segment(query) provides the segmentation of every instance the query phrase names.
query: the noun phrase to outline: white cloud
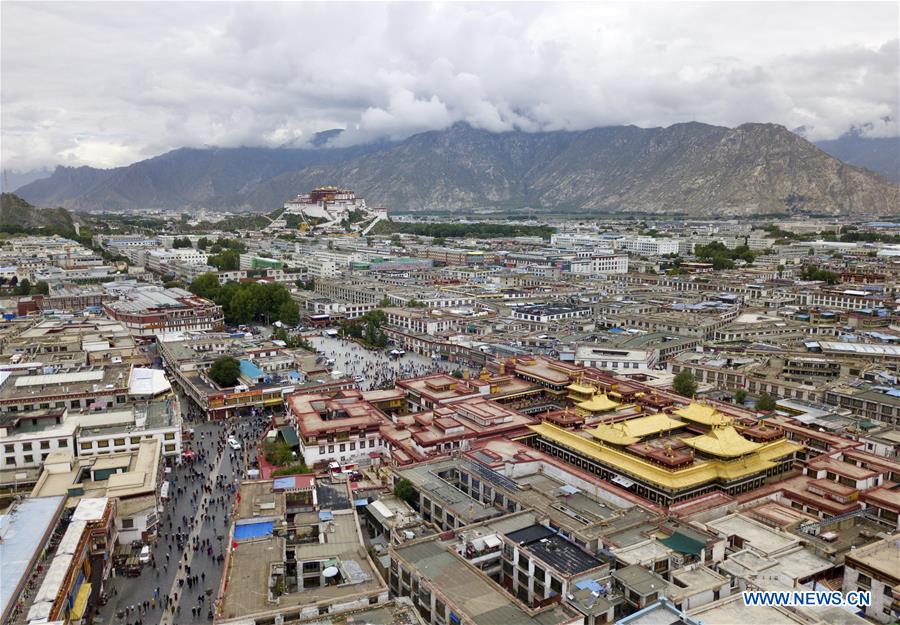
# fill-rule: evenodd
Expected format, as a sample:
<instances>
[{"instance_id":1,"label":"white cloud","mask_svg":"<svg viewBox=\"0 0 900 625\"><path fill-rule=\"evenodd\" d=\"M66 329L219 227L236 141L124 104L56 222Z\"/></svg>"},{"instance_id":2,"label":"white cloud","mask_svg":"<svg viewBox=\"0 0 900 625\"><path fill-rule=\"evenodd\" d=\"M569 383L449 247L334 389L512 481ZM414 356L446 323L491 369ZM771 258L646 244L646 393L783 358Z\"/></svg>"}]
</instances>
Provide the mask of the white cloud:
<instances>
[{"instance_id":1,"label":"white cloud","mask_svg":"<svg viewBox=\"0 0 900 625\"><path fill-rule=\"evenodd\" d=\"M3 3L0 8L3 81L1 85L3 166L19 170L54 164L121 165L181 146L296 145L321 129L346 127L341 143L395 138L464 121L492 131L574 129L613 124L662 125L691 120L732 126L756 120L806 128L809 138L831 138L855 127L872 136L897 135L900 66L897 36L899 23L897 3L622 3L524 4L102 3Z\"/></svg>"}]
</instances>

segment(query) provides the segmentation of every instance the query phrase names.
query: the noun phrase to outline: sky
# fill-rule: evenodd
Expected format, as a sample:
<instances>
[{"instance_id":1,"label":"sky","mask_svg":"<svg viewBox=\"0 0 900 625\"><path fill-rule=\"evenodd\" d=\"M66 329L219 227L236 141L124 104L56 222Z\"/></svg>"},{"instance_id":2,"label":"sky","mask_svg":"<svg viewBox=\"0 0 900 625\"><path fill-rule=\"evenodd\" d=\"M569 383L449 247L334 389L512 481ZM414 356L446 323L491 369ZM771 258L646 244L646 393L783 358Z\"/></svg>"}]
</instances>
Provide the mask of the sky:
<instances>
[{"instance_id":1,"label":"sky","mask_svg":"<svg viewBox=\"0 0 900 625\"><path fill-rule=\"evenodd\" d=\"M106 2L68 3L3 1L0 5L0 156L3 167L16 172L59 165L121 166L185 146L304 146L316 131L345 128L336 142L345 145L439 129L460 121L493 131L578 129L627 123L650 128L693 120L732 127L747 122L771 122L802 130L812 140L835 138L854 127L871 136L897 136L900 95L900 2L616 3L169 3Z\"/></svg>"}]
</instances>

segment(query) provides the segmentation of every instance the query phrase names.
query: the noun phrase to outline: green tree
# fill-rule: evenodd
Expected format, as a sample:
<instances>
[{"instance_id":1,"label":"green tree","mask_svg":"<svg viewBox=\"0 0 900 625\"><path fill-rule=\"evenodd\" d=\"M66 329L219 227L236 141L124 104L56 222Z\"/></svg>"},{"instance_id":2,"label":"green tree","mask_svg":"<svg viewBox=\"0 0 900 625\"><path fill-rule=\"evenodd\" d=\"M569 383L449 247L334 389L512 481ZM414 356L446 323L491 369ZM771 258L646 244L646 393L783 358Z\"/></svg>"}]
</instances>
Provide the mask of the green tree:
<instances>
[{"instance_id":1,"label":"green tree","mask_svg":"<svg viewBox=\"0 0 900 625\"><path fill-rule=\"evenodd\" d=\"M264 456L267 461L276 466L285 466L291 464L293 460L293 451L284 440L277 440L275 441L268 441L263 445Z\"/></svg>"},{"instance_id":2,"label":"green tree","mask_svg":"<svg viewBox=\"0 0 900 625\"><path fill-rule=\"evenodd\" d=\"M219 253L209 257L207 262L211 265L216 267L221 271L234 271L239 269L240 265L240 253L237 249L229 248Z\"/></svg>"},{"instance_id":3,"label":"green tree","mask_svg":"<svg viewBox=\"0 0 900 625\"><path fill-rule=\"evenodd\" d=\"M251 322L254 318L256 313L257 300L249 289L238 289L228 304L229 317L233 323L244 324Z\"/></svg>"},{"instance_id":4,"label":"green tree","mask_svg":"<svg viewBox=\"0 0 900 625\"><path fill-rule=\"evenodd\" d=\"M396 497L412 505L416 499L416 494L412 482L406 478L401 478L395 483L393 492Z\"/></svg>"},{"instance_id":5,"label":"green tree","mask_svg":"<svg viewBox=\"0 0 900 625\"><path fill-rule=\"evenodd\" d=\"M743 389L738 389L734 394L734 399L737 404L742 404L746 401L747 395L747 391Z\"/></svg>"},{"instance_id":6,"label":"green tree","mask_svg":"<svg viewBox=\"0 0 900 625\"><path fill-rule=\"evenodd\" d=\"M279 306L277 316L279 321L288 326L294 326L298 325L300 319L299 308L296 302L289 300L284 302Z\"/></svg>"},{"instance_id":7,"label":"green tree","mask_svg":"<svg viewBox=\"0 0 900 625\"><path fill-rule=\"evenodd\" d=\"M756 403L756 410L761 411L769 412L776 409L776 403L775 399L766 393L762 393L759 397Z\"/></svg>"},{"instance_id":8,"label":"green tree","mask_svg":"<svg viewBox=\"0 0 900 625\"><path fill-rule=\"evenodd\" d=\"M17 295L21 295L23 296L31 294L32 288L30 281L27 278L20 281L17 286L15 292Z\"/></svg>"},{"instance_id":9,"label":"green tree","mask_svg":"<svg viewBox=\"0 0 900 625\"><path fill-rule=\"evenodd\" d=\"M36 294L49 295L49 284L45 281L38 281L34 286L32 293Z\"/></svg>"},{"instance_id":10,"label":"green tree","mask_svg":"<svg viewBox=\"0 0 900 625\"><path fill-rule=\"evenodd\" d=\"M209 247L210 243L207 237L202 237L198 240L197 245L197 249L200 250L205 250Z\"/></svg>"},{"instance_id":11,"label":"green tree","mask_svg":"<svg viewBox=\"0 0 900 625\"><path fill-rule=\"evenodd\" d=\"M208 371L209 377L221 387L231 387L235 385L240 375L240 364L235 358L228 356L223 356L216 359L210 367Z\"/></svg>"},{"instance_id":12,"label":"green tree","mask_svg":"<svg viewBox=\"0 0 900 625\"><path fill-rule=\"evenodd\" d=\"M291 464L272 471L271 475L274 477L307 473L310 471L303 461Z\"/></svg>"},{"instance_id":13,"label":"green tree","mask_svg":"<svg viewBox=\"0 0 900 625\"><path fill-rule=\"evenodd\" d=\"M688 370L684 369L676 375L673 381L673 390L680 395L687 397L692 397L695 395L697 388L697 383L693 375Z\"/></svg>"},{"instance_id":14,"label":"green tree","mask_svg":"<svg viewBox=\"0 0 900 625\"><path fill-rule=\"evenodd\" d=\"M209 272L200 275L190 285L189 290L196 295L212 300L216 300L221 288L218 277L215 273Z\"/></svg>"}]
</instances>

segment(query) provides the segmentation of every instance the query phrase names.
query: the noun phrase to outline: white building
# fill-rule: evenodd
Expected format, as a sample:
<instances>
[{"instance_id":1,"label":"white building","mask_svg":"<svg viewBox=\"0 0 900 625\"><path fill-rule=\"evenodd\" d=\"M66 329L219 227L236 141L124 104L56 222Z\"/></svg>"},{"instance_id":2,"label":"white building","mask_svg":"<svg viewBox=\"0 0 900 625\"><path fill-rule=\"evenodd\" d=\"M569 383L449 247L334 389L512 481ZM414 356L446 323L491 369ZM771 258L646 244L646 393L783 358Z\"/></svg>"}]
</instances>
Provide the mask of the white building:
<instances>
[{"instance_id":1,"label":"white building","mask_svg":"<svg viewBox=\"0 0 900 625\"><path fill-rule=\"evenodd\" d=\"M624 237L616 242L616 248L641 255L654 256L658 256L670 254L677 254L679 250L679 244L677 240L668 238L657 238L646 236L634 236L630 237Z\"/></svg>"},{"instance_id":2,"label":"white building","mask_svg":"<svg viewBox=\"0 0 900 625\"><path fill-rule=\"evenodd\" d=\"M651 369L656 366L658 357L658 350L633 349L609 347L595 344L578 346L575 351L575 364L605 369Z\"/></svg>"}]
</instances>

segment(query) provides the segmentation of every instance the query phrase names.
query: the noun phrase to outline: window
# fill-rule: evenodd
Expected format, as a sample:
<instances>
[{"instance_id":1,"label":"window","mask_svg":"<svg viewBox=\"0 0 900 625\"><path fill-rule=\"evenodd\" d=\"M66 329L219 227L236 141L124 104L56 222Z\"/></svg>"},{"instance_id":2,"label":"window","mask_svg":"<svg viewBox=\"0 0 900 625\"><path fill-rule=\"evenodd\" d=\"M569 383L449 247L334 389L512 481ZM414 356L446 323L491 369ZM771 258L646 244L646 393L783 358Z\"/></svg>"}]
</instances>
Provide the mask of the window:
<instances>
[{"instance_id":1,"label":"window","mask_svg":"<svg viewBox=\"0 0 900 625\"><path fill-rule=\"evenodd\" d=\"M343 444L343 443L339 445L339 451L342 452L346 451L346 444Z\"/></svg>"},{"instance_id":2,"label":"window","mask_svg":"<svg viewBox=\"0 0 900 625\"><path fill-rule=\"evenodd\" d=\"M14 445L7 444L6 446L5 444L5 452L8 453L14 453L15 450Z\"/></svg>"},{"instance_id":3,"label":"window","mask_svg":"<svg viewBox=\"0 0 900 625\"><path fill-rule=\"evenodd\" d=\"M33 446L33 444L29 442L23 444L23 449L24 451L28 451L32 450Z\"/></svg>"},{"instance_id":4,"label":"window","mask_svg":"<svg viewBox=\"0 0 900 625\"><path fill-rule=\"evenodd\" d=\"M133 529L134 527L134 520L130 518L123 518L122 521L122 529Z\"/></svg>"},{"instance_id":5,"label":"window","mask_svg":"<svg viewBox=\"0 0 900 625\"><path fill-rule=\"evenodd\" d=\"M349 445L349 450L351 451L355 451L356 447L356 443L355 442L351 442Z\"/></svg>"},{"instance_id":6,"label":"window","mask_svg":"<svg viewBox=\"0 0 900 625\"><path fill-rule=\"evenodd\" d=\"M83 450L90 450L92 447L92 443L88 442L81 442L79 447Z\"/></svg>"},{"instance_id":7,"label":"window","mask_svg":"<svg viewBox=\"0 0 900 625\"><path fill-rule=\"evenodd\" d=\"M33 456L30 454L26 455L23 458L24 463L32 463L33 461Z\"/></svg>"},{"instance_id":8,"label":"window","mask_svg":"<svg viewBox=\"0 0 900 625\"><path fill-rule=\"evenodd\" d=\"M164 439L167 440L174 440L175 436L175 433L171 432L164 434Z\"/></svg>"},{"instance_id":9,"label":"window","mask_svg":"<svg viewBox=\"0 0 900 625\"><path fill-rule=\"evenodd\" d=\"M44 449L43 450L51 448L50 447L50 442L48 441L41 441L40 444L40 449Z\"/></svg>"},{"instance_id":10,"label":"window","mask_svg":"<svg viewBox=\"0 0 900 625\"><path fill-rule=\"evenodd\" d=\"M127 443L125 438L117 438L115 439L114 440L114 445L119 446L123 446Z\"/></svg>"},{"instance_id":11,"label":"window","mask_svg":"<svg viewBox=\"0 0 900 625\"><path fill-rule=\"evenodd\" d=\"M868 589L871 588L871 578L868 576L863 574L859 574L857 581L858 588L864 588Z\"/></svg>"},{"instance_id":12,"label":"window","mask_svg":"<svg viewBox=\"0 0 900 625\"><path fill-rule=\"evenodd\" d=\"M131 444L134 445L139 444L140 440L140 437L138 436L133 436L129 438Z\"/></svg>"},{"instance_id":13,"label":"window","mask_svg":"<svg viewBox=\"0 0 900 625\"><path fill-rule=\"evenodd\" d=\"M105 440L99 440L98 443L98 447L102 448L106 448L109 447L109 440L107 439Z\"/></svg>"}]
</instances>

